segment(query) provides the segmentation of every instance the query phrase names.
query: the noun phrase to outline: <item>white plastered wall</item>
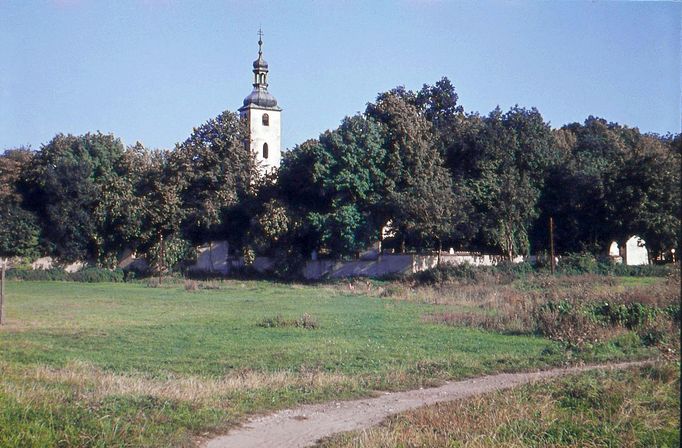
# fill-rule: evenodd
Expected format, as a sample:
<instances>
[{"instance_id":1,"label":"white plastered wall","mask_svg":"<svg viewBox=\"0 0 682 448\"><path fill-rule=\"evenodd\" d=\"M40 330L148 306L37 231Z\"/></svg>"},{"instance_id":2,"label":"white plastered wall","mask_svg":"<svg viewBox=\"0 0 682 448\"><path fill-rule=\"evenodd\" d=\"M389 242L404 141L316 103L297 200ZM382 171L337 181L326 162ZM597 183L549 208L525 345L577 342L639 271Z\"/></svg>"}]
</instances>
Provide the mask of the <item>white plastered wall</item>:
<instances>
[{"instance_id":1,"label":"white plastered wall","mask_svg":"<svg viewBox=\"0 0 682 448\"><path fill-rule=\"evenodd\" d=\"M626 257L625 263L628 265L645 265L649 264L648 253L644 240L637 236L633 236L627 240L626 245Z\"/></svg>"},{"instance_id":2,"label":"white plastered wall","mask_svg":"<svg viewBox=\"0 0 682 448\"><path fill-rule=\"evenodd\" d=\"M276 110L264 109L252 106L248 110L249 129L251 138L251 149L255 154L260 167L263 172L271 170L280 166L281 158L281 111ZM263 159L263 147L266 142L268 145L268 159ZM269 125L264 127L262 119L266 112L269 117Z\"/></svg>"}]
</instances>

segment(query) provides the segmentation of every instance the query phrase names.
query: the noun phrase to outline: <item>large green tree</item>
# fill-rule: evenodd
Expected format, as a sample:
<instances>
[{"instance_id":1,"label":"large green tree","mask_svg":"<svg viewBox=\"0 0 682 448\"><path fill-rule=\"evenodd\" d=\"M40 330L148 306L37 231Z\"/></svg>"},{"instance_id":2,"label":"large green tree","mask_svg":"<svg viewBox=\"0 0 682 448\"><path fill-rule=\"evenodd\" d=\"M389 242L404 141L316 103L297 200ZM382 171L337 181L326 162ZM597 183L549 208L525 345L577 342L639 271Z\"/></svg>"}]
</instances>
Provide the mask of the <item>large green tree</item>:
<instances>
[{"instance_id":1,"label":"large green tree","mask_svg":"<svg viewBox=\"0 0 682 448\"><path fill-rule=\"evenodd\" d=\"M103 237L105 230L109 223L109 218L101 207L105 193L117 187L110 182L117 176L116 165L123 155L124 149L120 141L111 134L96 133L79 136L59 134L46 144L34 158L26 180L27 188L27 205L37 212L44 226L44 234L53 254L67 261L84 260L101 260L107 257L108 248Z\"/></svg>"},{"instance_id":2,"label":"large green tree","mask_svg":"<svg viewBox=\"0 0 682 448\"><path fill-rule=\"evenodd\" d=\"M324 132L318 140L310 141L293 150L285 156L279 178L281 197L294 199L291 209L296 210L302 217L310 237L316 240L315 248L327 250L335 256L351 255L365 248L379 237L380 228L385 221L382 201L384 196L386 152L382 145L384 141L380 127L374 120L360 115L345 118L337 130Z\"/></svg>"},{"instance_id":3,"label":"large green tree","mask_svg":"<svg viewBox=\"0 0 682 448\"><path fill-rule=\"evenodd\" d=\"M325 176L322 181L326 202L324 209L310 214L309 218L322 237L322 241L334 254L347 255L364 249L379 238L379 231L382 224L381 203L385 181L384 165L386 152L382 145L383 141L380 129L376 122L361 115L357 115L343 120L338 129L326 132L320 136L319 143L329 162L324 172Z\"/></svg>"},{"instance_id":4,"label":"large green tree","mask_svg":"<svg viewBox=\"0 0 682 448\"><path fill-rule=\"evenodd\" d=\"M253 188L256 176L256 161L247 144L248 135L245 122L235 113L227 111L195 129L187 140L177 145L170 155L168 161L167 173L168 181L177 185L182 204L183 216L181 228L183 236L194 244L199 244L215 239L240 240L244 230L242 223L236 221L234 210L243 201L254 192Z\"/></svg>"},{"instance_id":5,"label":"large green tree","mask_svg":"<svg viewBox=\"0 0 682 448\"><path fill-rule=\"evenodd\" d=\"M563 160L551 170L540 201L542 212L538 225L538 233L545 233L547 217L553 216L556 224L555 239L559 251L588 250L598 254L605 253L613 240L622 245L633 235L642 236L653 253L661 252L679 244L679 220L680 200L679 187L680 155L674 149L675 138L641 134L638 129L607 122L602 118L589 117L583 124L575 123L567 125L555 132L555 147Z\"/></svg>"},{"instance_id":6,"label":"large green tree","mask_svg":"<svg viewBox=\"0 0 682 448\"><path fill-rule=\"evenodd\" d=\"M530 246L530 228L538 213L537 203L549 168L557 163L558 159L554 151L551 129L536 109L525 109L517 106L504 113L498 108L485 117L476 115L460 116L445 140L448 166L453 176L456 191L463 197L462 202L470 205L470 212L465 219L470 238L469 247L481 250L497 250L510 258L520 254L528 254Z\"/></svg>"},{"instance_id":7,"label":"large green tree","mask_svg":"<svg viewBox=\"0 0 682 448\"><path fill-rule=\"evenodd\" d=\"M39 222L35 214L24 208L23 203L22 185L26 169L30 166L34 153L27 148L7 149L0 157L0 257L13 256L20 256L32 258L39 255L40 231Z\"/></svg>"},{"instance_id":8,"label":"large green tree","mask_svg":"<svg viewBox=\"0 0 682 448\"><path fill-rule=\"evenodd\" d=\"M417 248L431 246L433 242L439 242L448 237L457 223L457 206L452 186L452 179L443 162L434 133L432 124L428 121L407 95L398 90L379 95L376 102L368 105L366 113L383 125L384 145L386 152L385 181L385 195L382 204L384 216L389 219L400 237L409 241Z\"/></svg>"},{"instance_id":9,"label":"large green tree","mask_svg":"<svg viewBox=\"0 0 682 448\"><path fill-rule=\"evenodd\" d=\"M329 177L329 167L332 163L331 156L315 138L306 141L290 150L283 153L277 181L277 196L286 206L288 221L288 230L284 240L280 240L279 244L289 246L292 252L307 256L313 250L321 250L322 240L322 235L318 226L311 222L311 213L327 213L329 203L324 180Z\"/></svg>"}]
</instances>

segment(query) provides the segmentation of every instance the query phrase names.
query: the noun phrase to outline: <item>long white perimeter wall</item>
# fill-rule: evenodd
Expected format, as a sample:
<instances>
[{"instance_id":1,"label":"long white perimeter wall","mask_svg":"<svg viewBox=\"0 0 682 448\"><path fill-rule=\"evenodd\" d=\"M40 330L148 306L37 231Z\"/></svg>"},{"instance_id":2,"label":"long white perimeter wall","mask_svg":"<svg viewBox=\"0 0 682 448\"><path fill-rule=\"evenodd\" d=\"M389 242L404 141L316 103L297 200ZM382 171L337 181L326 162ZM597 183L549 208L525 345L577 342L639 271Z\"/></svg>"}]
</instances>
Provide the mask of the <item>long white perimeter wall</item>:
<instances>
[{"instance_id":1,"label":"long white perimeter wall","mask_svg":"<svg viewBox=\"0 0 682 448\"><path fill-rule=\"evenodd\" d=\"M438 263L437 255L395 254L384 254L373 259L344 261L338 260L311 260L307 262L303 270L303 277L310 280L325 278L340 278L360 276L371 277L380 277L390 275L410 274L435 267ZM245 265L241 259L228 257L228 244L222 240L198 247L197 262L191 269L204 272L212 272L226 274ZM456 265L466 263L478 266L490 266L499 262L502 257L486 255L462 254L442 254L440 263ZM274 261L266 257L256 257L254 264L254 268L259 271L265 271L271 269Z\"/></svg>"},{"instance_id":2,"label":"long white perimeter wall","mask_svg":"<svg viewBox=\"0 0 682 448\"><path fill-rule=\"evenodd\" d=\"M385 254L380 256L375 260L360 260L344 261L324 260L308 261L303 271L303 276L307 279L311 280L323 278L339 278L359 276L376 277L399 274L411 274L435 267L438 263L438 255L422 255L410 254L406 255L394 254ZM501 261L502 257L489 255L459 254L443 254L440 258L440 264L458 265L466 263L477 266L492 266ZM513 262L519 262L524 260L520 257Z\"/></svg>"},{"instance_id":3,"label":"long white perimeter wall","mask_svg":"<svg viewBox=\"0 0 682 448\"><path fill-rule=\"evenodd\" d=\"M374 255L373 259L364 259L344 261L340 260L309 260L303 269L303 277L309 280L328 278L340 278L361 276L368 277L379 277L393 275L410 274L436 267L438 263L438 255L396 254ZM242 258L228 257L228 247L225 241L217 241L198 248L198 255L196 264L191 268L198 271L226 274L233 270L244 266ZM457 265L467 263L474 266L492 266L504 260L502 256L494 255L463 253L441 254L440 264ZM629 241L628 246L628 264L646 264L646 257L640 255L643 248ZM256 257L253 267L258 271L263 272L272 269L274 261L266 257ZM524 257L518 257L512 261L518 263L524 261Z\"/></svg>"}]
</instances>

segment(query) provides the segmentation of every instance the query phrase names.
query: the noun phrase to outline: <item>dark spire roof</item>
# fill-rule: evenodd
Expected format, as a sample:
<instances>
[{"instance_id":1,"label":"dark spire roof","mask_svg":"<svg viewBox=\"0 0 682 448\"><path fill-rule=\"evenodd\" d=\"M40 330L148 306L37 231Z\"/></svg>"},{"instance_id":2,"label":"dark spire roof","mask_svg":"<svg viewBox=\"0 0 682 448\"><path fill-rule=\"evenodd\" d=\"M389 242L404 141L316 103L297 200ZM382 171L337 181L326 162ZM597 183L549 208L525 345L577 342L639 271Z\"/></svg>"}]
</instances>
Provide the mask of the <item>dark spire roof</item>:
<instances>
[{"instance_id":1,"label":"dark spire roof","mask_svg":"<svg viewBox=\"0 0 682 448\"><path fill-rule=\"evenodd\" d=\"M243 107L246 107L250 105L253 105L266 108L277 108L277 101L272 94L269 93L266 89L262 89L254 88L252 92L244 99L243 103Z\"/></svg>"},{"instance_id":2,"label":"dark spire roof","mask_svg":"<svg viewBox=\"0 0 682 448\"><path fill-rule=\"evenodd\" d=\"M259 39L258 43L259 47L258 55L258 59L253 62L253 70L254 76L253 91L244 99L243 106L240 110L246 108L250 105L253 105L265 108L279 109L277 106L277 100L267 91L268 83L267 85L268 65L263 56L262 47L263 43L262 39L263 33L259 28Z\"/></svg>"}]
</instances>

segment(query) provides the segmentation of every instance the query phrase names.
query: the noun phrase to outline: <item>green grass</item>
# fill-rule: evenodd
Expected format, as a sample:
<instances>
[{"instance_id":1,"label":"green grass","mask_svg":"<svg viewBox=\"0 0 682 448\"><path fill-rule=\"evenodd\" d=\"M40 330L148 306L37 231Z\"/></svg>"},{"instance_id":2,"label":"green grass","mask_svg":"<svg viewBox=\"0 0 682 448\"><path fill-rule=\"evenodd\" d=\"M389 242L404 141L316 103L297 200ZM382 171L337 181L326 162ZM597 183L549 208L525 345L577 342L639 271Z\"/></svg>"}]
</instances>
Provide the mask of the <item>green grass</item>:
<instances>
[{"instance_id":1,"label":"green grass","mask_svg":"<svg viewBox=\"0 0 682 448\"><path fill-rule=\"evenodd\" d=\"M659 277L618 277L617 279L619 283L626 287L639 286L648 286L663 283L666 279Z\"/></svg>"},{"instance_id":2,"label":"green grass","mask_svg":"<svg viewBox=\"0 0 682 448\"><path fill-rule=\"evenodd\" d=\"M24 363L45 363L61 367L72 360L85 360L105 369L117 372L142 372L163 376L169 374L224 375L236 369L252 369L270 371L306 367L348 374L377 372L410 367L418 361L433 360L452 367L452 374L466 375L485 371L487 366L506 360L510 365L531 365L546 360L542 353L553 346L549 341L533 337L512 338L470 329L447 330L435 325L420 325L419 317L432 305L393 302L359 295L344 295L309 287L303 288L259 282L234 284L217 291L185 292L181 287L165 288L149 288L136 284L20 283L9 284L7 312L11 321L18 323L19 331L8 331L3 334L2 358ZM318 320L320 328L312 331L298 328L263 328L257 325L264 317L280 314L287 318L296 318L307 312Z\"/></svg>"},{"instance_id":3,"label":"green grass","mask_svg":"<svg viewBox=\"0 0 682 448\"><path fill-rule=\"evenodd\" d=\"M679 364L670 363L621 371L594 371L565 378L549 384L528 385L509 391L502 391L464 400L425 407L390 418L383 425L367 430L336 435L322 442L319 448L375 448L392 446L407 447L518 447L611 447L672 448L680 445L680 377Z\"/></svg>"},{"instance_id":4,"label":"green grass","mask_svg":"<svg viewBox=\"0 0 682 448\"><path fill-rule=\"evenodd\" d=\"M0 446L191 446L197 433L220 431L242 420L248 414L309 402L366 395L375 389L399 389L495 372L525 370L562 364L579 356L588 361L647 357L654 351L610 342L580 355L565 350L561 344L539 337L503 335L479 330L422 323L421 315L442 308L438 305L344 293L335 288L254 282L222 282L219 289L187 291L178 283L152 289L141 284L50 282L8 282L5 310L8 324L0 330ZM288 322L298 319L307 312L319 326L313 329L290 326L266 328L258 324L279 315Z\"/></svg>"}]
</instances>

